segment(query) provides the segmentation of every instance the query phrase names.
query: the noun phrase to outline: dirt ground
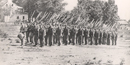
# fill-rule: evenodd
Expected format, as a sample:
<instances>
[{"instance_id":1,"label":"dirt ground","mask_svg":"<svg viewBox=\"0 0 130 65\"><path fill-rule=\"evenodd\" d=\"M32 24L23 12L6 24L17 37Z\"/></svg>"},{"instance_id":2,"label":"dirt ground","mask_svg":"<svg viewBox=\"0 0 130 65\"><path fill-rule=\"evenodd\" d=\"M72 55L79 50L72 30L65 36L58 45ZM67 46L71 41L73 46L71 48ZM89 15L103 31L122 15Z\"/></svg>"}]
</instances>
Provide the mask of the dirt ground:
<instances>
[{"instance_id":1,"label":"dirt ground","mask_svg":"<svg viewBox=\"0 0 130 65\"><path fill-rule=\"evenodd\" d=\"M12 43L10 43L10 40L6 39L5 40L1 39L0 46L0 65L68 65L66 64L75 65L129 65L130 63L130 41L119 41L118 39L118 45L116 46L98 45L99 46L92 45L94 46L87 45L77 46L79 45L71 46L73 45L63 46L65 45L58 46L56 45L51 47L47 46L43 47L42 48L38 46L36 47L30 46L32 45L24 46L20 46L20 43L16 43L12 41Z\"/></svg>"}]
</instances>

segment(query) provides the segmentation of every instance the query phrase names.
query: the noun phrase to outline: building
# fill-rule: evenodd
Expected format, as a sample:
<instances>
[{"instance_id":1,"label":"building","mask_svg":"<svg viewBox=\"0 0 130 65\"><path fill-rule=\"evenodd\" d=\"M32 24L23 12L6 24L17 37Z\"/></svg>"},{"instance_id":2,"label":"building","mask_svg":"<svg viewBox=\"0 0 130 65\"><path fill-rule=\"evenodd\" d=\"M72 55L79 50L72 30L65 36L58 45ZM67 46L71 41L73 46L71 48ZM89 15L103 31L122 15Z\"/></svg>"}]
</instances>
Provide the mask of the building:
<instances>
[{"instance_id":1,"label":"building","mask_svg":"<svg viewBox=\"0 0 130 65\"><path fill-rule=\"evenodd\" d=\"M28 13L24 12L24 9L22 7L18 6L16 4L12 2L12 0L5 0L6 1L2 6L1 8L3 10L4 14L3 15L5 16L3 18L5 19L3 20L4 22L17 22L17 21L28 20ZM4 1L4 0L3 0Z\"/></svg>"}]
</instances>

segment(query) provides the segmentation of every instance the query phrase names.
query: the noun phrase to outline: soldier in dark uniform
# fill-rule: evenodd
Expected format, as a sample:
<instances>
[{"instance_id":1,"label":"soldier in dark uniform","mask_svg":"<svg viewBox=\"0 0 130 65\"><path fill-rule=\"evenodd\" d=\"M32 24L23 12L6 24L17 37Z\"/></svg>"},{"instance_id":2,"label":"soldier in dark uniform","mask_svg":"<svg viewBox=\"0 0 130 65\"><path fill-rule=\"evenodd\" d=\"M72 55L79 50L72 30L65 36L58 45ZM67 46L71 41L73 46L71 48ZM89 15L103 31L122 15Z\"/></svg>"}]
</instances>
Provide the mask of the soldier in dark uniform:
<instances>
[{"instance_id":1,"label":"soldier in dark uniform","mask_svg":"<svg viewBox=\"0 0 130 65\"><path fill-rule=\"evenodd\" d=\"M102 43L102 33L100 29L99 30L99 45L103 44Z\"/></svg>"},{"instance_id":2,"label":"soldier in dark uniform","mask_svg":"<svg viewBox=\"0 0 130 65\"><path fill-rule=\"evenodd\" d=\"M27 26L26 37L27 42L25 43L29 43L29 40L30 28L31 27L29 23L27 23Z\"/></svg>"},{"instance_id":3,"label":"soldier in dark uniform","mask_svg":"<svg viewBox=\"0 0 130 65\"><path fill-rule=\"evenodd\" d=\"M44 43L43 41L44 39L44 30L42 25L40 25L39 34L40 46L41 47L43 47Z\"/></svg>"},{"instance_id":4,"label":"soldier in dark uniform","mask_svg":"<svg viewBox=\"0 0 130 65\"><path fill-rule=\"evenodd\" d=\"M98 33L95 28L94 38L95 44L96 45L98 45Z\"/></svg>"},{"instance_id":5,"label":"soldier in dark uniform","mask_svg":"<svg viewBox=\"0 0 130 65\"><path fill-rule=\"evenodd\" d=\"M103 35L103 45L107 44L107 34L104 30Z\"/></svg>"},{"instance_id":6,"label":"soldier in dark uniform","mask_svg":"<svg viewBox=\"0 0 130 65\"><path fill-rule=\"evenodd\" d=\"M52 46L52 40L53 34L53 30L50 24L50 27L48 29L48 34L49 42L49 46Z\"/></svg>"},{"instance_id":7,"label":"soldier in dark uniform","mask_svg":"<svg viewBox=\"0 0 130 65\"><path fill-rule=\"evenodd\" d=\"M33 43L34 33L34 24L31 24L29 29L30 31L30 39L31 45Z\"/></svg>"},{"instance_id":8,"label":"soldier in dark uniform","mask_svg":"<svg viewBox=\"0 0 130 65\"><path fill-rule=\"evenodd\" d=\"M78 44L81 45L82 43L82 31L80 27L77 34Z\"/></svg>"},{"instance_id":9,"label":"soldier in dark uniform","mask_svg":"<svg viewBox=\"0 0 130 65\"><path fill-rule=\"evenodd\" d=\"M67 44L68 34L68 30L66 26L65 27L62 34L63 34L63 44L67 45L68 43Z\"/></svg>"},{"instance_id":10,"label":"soldier in dark uniform","mask_svg":"<svg viewBox=\"0 0 130 65\"><path fill-rule=\"evenodd\" d=\"M93 32L90 28L89 34L90 40L90 45L94 44L93 43Z\"/></svg>"},{"instance_id":11,"label":"soldier in dark uniform","mask_svg":"<svg viewBox=\"0 0 130 65\"><path fill-rule=\"evenodd\" d=\"M110 45L110 33L108 31L107 36L107 45Z\"/></svg>"},{"instance_id":12,"label":"soldier in dark uniform","mask_svg":"<svg viewBox=\"0 0 130 65\"><path fill-rule=\"evenodd\" d=\"M86 46L88 43L88 30L85 28L84 32L85 44Z\"/></svg>"},{"instance_id":13,"label":"soldier in dark uniform","mask_svg":"<svg viewBox=\"0 0 130 65\"><path fill-rule=\"evenodd\" d=\"M114 41L114 33L113 31L111 35L112 44L113 46L115 42Z\"/></svg>"},{"instance_id":14,"label":"soldier in dark uniform","mask_svg":"<svg viewBox=\"0 0 130 65\"><path fill-rule=\"evenodd\" d=\"M35 47L38 43L39 35L39 29L38 24L35 23L34 26L35 26L34 29L34 39L35 45L34 45Z\"/></svg>"},{"instance_id":15,"label":"soldier in dark uniform","mask_svg":"<svg viewBox=\"0 0 130 65\"><path fill-rule=\"evenodd\" d=\"M117 45L117 38L118 36L116 32L114 34L115 41L115 45Z\"/></svg>"},{"instance_id":16,"label":"soldier in dark uniform","mask_svg":"<svg viewBox=\"0 0 130 65\"><path fill-rule=\"evenodd\" d=\"M48 31L48 27L46 25L46 31L45 42L45 47L48 43L48 38L49 36Z\"/></svg>"},{"instance_id":17,"label":"soldier in dark uniform","mask_svg":"<svg viewBox=\"0 0 130 65\"><path fill-rule=\"evenodd\" d=\"M70 45L71 41L73 46L75 43L75 39L76 31L74 27L70 30L70 34L69 43Z\"/></svg>"},{"instance_id":18,"label":"soldier in dark uniform","mask_svg":"<svg viewBox=\"0 0 130 65\"><path fill-rule=\"evenodd\" d=\"M59 25L56 31L56 44L57 42L59 47L61 45L60 41L61 29L60 30Z\"/></svg>"}]
</instances>

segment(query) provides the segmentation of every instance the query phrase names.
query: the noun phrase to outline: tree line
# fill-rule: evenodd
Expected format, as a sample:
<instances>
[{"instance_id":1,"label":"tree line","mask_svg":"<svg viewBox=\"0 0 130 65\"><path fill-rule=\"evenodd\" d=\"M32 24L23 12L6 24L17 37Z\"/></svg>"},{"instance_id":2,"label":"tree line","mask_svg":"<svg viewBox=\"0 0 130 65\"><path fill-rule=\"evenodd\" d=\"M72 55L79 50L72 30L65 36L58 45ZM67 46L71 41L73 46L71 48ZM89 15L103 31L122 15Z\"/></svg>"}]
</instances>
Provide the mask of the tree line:
<instances>
[{"instance_id":1,"label":"tree line","mask_svg":"<svg viewBox=\"0 0 130 65\"><path fill-rule=\"evenodd\" d=\"M66 7L64 6L68 4L67 3L63 3L63 0L13 0L13 2L22 7L26 10L25 11L29 13L29 20L32 17L34 17L39 20L42 21L47 22L51 20L49 19L51 19L58 22L62 23L66 23L80 25L88 25L88 24L92 26L90 27L103 27L104 24L111 28L115 27L116 24L119 19L120 19L117 13L118 13L118 6L116 5L114 0L103 1L101 0L78 0L77 7L73 7L75 8L71 11L65 11L64 7Z\"/></svg>"}]
</instances>

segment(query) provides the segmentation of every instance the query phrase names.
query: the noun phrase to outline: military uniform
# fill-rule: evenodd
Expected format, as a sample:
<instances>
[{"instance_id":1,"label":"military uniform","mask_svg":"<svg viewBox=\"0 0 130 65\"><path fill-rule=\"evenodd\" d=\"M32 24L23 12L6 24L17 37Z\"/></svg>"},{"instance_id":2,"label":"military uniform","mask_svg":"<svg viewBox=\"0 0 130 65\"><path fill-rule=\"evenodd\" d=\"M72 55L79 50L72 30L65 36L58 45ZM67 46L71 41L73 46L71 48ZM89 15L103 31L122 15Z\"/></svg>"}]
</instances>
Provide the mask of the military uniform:
<instances>
[{"instance_id":1,"label":"military uniform","mask_svg":"<svg viewBox=\"0 0 130 65\"><path fill-rule=\"evenodd\" d=\"M118 36L116 32L114 35L115 41L115 45L117 45L117 38Z\"/></svg>"},{"instance_id":2,"label":"military uniform","mask_svg":"<svg viewBox=\"0 0 130 65\"><path fill-rule=\"evenodd\" d=\"M114 45L115 41L114 43L114 33L111 34L112 45Z\"/></svg>"},{"instance_id":3,"label":"military uniform","mask_svg":"<svg viewBox=\"0 0 130 65\"><path fill-rule=\"evenodd\" d=\"M69 41L69 45L71 42L73 46L75 43L75 39L76 31L73 27L70 31Z\"/></svg>"},{"instance_id":4,"label":"military uniform","mask_svg":"<svg viewBox=\"0 0 130 65\"><path fill-rule=\"evenodd\" d=\"M99 31L99 45L103 44L102 43L102 33L103 32Z\"/></svg>"},{"instance_id":5,"label":"military uniform","mask_svg":"<svg viewBox=\"0 0 130 65\"><path fill-rule=\"evenodd\" d=\"M103 32L103 43L104 45L107 44L107 33L105 32Z\"/></svg>"},{"instance_id":6,"label":"military uniform","mask_svg":"<svg viewBox=\"0 0 130 65\"><path fill-rule=\"evenodd\" d=\"M48 29L48 36L49 42L49 46L52 46L52 42L53 30L51 27L51 25Z\"/></svg>"},{"instance_id":7,"label":"military uniform","mask_svg":"<svg viewBox=\"0 0 130 65\"><path fill-rule=\"evenodd\" d=\"M98 33L95 29L94 37L95 45L98 45Z\"/></svg>"},{"instance_id":8,"label":"military uniform","mask_svg":"<svg viewBox=\"0 0 130 65\"><path fill-rule=\"evenodd\" d=\"M85 45L89 44L88 43L88 30L85 29L84 32L85 41Z\"/></svg>"},{"instance_id":9,"label":"military uniform","mask_svg":"<svg viewBox=\"0 0 130 65\"><path fill-rule=\"evenodd\" d=\"M26 36L27 43L29 42L29 38L28 40L29 37L30 31L30 25L28 23L27 27Z\"/></svg>"},{"instance_id":10,"label":"military uniform","mask_svg":"<svg viewBox=\"0 0 130 65\"><path fill-rule=\"evenodd\" d=\"M48 39L49 35L48 33L48 29L46 29L46 33L45 40L45 45L49 44L48 43Z\"/></svg>"},{"instance_id":11,"label":"military uniform","mask_svg":"<svg viewBox=\"0 0 130 65\"><path fill-rule=\"evenodd\" d=\"M35 45L34 45L35 47L38 43L39 36L38 38L39 34L39 30L38 25L35 25L34 30L34 39Z\"/></svg>"},{"instance_id":12,"label":"military uniform","mask_svg":"<svg viewBox=\"0 0 130 65\"><path fill-rule=\"evenodd\" d=\"M110 33L108 33L107 38L107 45L110 45Z\"/></svg>"},{"instance_id":13,"label":"military uniform","mask_svg":"<svg viewBox=\"0 0 130 65\"><path fill-rule=\"evenodd\" d=\"M93 43L93 32L90 28L89 34L90 40L90 45L94 44Z\"/></svg>"},{"instance_id":14,"label":"military uniform","mask_svg":"<svg viewBox=\"0 0 130 65\"><path fill-rule=\"evenodd\" d=\"M60 41L61 29L58 27L56 31L56 44L57 42L59 47L61 45Z\"/></svg>"},{"instance_id":15,"label":"military uniform","mask_svg":"<svg viewBox=\"0 0 130 65\"><path fill-rule=\"evenodd\" d=\"M83 30L79 29L77 34L78 44L81 45L82 43L82 31Z\"/></svg>"},{"instance_id":16,"label":"military uniform","mask_svg":"<svg viewBox=\"0 0 130 65\"><path fill-rule=\"evenodd\" d=\"M33 43L34 33L34 27L35 29L34 25L31 25L29 29L30 31L30 39L31 45Z\"/></svg>"},{"instance_id":17,"label":"military uniform","mask_svg":"<svg viewBox=\"0 0 130 65\"><path fill-rule=\"evenodd\" d=\"M68 29L65 27L63 31L63 42L66 46L67 45L67 41L68 33Z\"/></svg>"},{"instance_id":18,"label":"military uniform","mask_svg":"<svg viewBox=\"0 0 130 65\"><path fill-rule=\"evenodd\" d=\"M41 48L43 46L44 42L43 43L44 37L44 29L42 28L39 29L39 34L40 46Z\"/></svg>"}]
</instances>

